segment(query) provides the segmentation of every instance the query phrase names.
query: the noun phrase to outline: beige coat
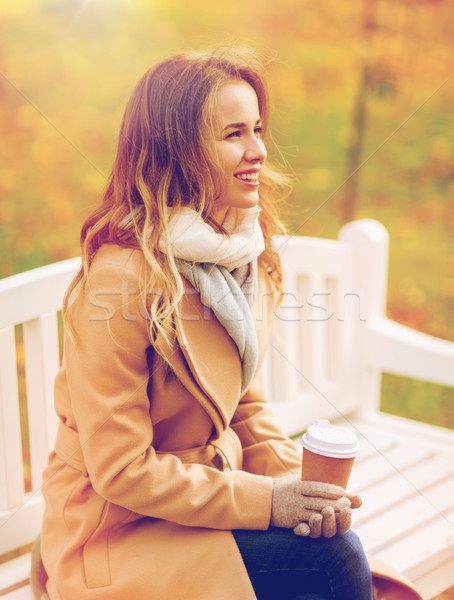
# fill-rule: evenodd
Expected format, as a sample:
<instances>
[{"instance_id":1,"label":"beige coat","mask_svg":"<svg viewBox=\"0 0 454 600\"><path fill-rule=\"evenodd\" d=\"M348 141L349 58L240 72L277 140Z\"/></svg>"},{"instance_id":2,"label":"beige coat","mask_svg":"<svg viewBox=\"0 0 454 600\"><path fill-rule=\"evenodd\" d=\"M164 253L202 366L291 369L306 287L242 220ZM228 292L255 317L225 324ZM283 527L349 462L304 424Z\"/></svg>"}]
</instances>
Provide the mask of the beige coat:
<instances>
[{"instance_id":1,"label":"beige coat","mask_svg":"<svg viewBox=\"0 0 454 600\"><path fill-rule=\"evenodd\" d=\"M90 270L89 283L76 302L73 321L78 337L77 349L66 336L64 360L55 387L56 409L62 423L55 448L44 476L45 513L42 536L42 556L49 577L48 590L51 599L159 600L256 598L230 529L268 529L270 517L273 477L299 470L299 456L294 446L276 427L258 376L240 402L241 363L235 344L210 310L201 305L199 297L189 285L177 321L178 342L165 349L171 367L150 347L143 307L137 293L144 268L141 252L108 244L100 249ZM267 345L275 294L267 274L260 272L260 289L254 309L261 362ZM220 471L226 461L232 470Z\"/></svg>"},{"instance_id":2,"label":"beige coat","mask_svg":"<svg viewBox=\"0 0 454 600\"><path fill-rule=\"evenodd\" d=\"M72 320L77 334L77 348L66 335L63 363L55 384L55 406L61 422L55 448L45 472L43 490L46 501L42 535L42 557L49 577L48 590L51 600L175 600L252 600L256 598L230 529L268 529L271 511L272 478L299 471L300 459L295 445L278 430L265 399L260 376L256 377L246 394L240 398L241 364L234 342L189 284L176 321L177 341L167 347L159 337L154 345L167 354L169 365L149 344L145 314L138 290L145 268L141 251L106 245L99 250L90 269L89 280L76 302ZM276 296L268 275L260 270L259 289L253 312L259 344L259 364L264 358Z\"/></svg>"}]
</instances>

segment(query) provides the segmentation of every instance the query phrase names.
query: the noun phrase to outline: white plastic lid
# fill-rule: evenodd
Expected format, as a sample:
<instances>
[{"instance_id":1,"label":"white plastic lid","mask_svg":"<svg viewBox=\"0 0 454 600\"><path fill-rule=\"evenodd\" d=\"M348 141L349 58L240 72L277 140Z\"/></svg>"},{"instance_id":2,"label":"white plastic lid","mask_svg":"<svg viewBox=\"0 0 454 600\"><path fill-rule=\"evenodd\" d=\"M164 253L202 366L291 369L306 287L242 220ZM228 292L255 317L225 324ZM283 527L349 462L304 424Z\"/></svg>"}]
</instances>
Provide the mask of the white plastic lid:
<instances>
[{"instance_id":1,"label":"white plastic lid","mask_svg":"<svg viewBox=\"0 0 454 600\"><path fill-rule=\"evenodd\" d=\"M359 451L359 444L357 436L352 432L342 427L331 425L330 420L317 420L313 425L309 426L301 441L303 447L310 451L320 455L335 458L349 458L356 457Z\"/></svg>"}]
</instances>

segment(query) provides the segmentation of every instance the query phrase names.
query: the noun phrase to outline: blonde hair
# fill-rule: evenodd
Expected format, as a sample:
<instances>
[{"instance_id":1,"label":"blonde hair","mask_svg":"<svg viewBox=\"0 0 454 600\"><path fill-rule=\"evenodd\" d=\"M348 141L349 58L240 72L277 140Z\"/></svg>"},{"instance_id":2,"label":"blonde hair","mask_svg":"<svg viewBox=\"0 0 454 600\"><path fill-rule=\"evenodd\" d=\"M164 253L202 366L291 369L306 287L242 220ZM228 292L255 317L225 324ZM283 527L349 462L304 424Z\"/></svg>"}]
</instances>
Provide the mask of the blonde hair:
<instances>
[{"instance_id":1,"label":"blonde hair","mask_svg":"<svg viewBox=\"0 0 454 600\"><path fill-rule=\"evenodd\" d=\"M107 242L140 248L149 267L149 275L143 283L142 293L151 288L160 290L160 294L153 294L149 306L149 335L152 342L159 331L169 341L174 333L174 314L184 292L183 282L176 266L168 238L166 211L168 206L192 208L215 227L211 214L218 193L221 168L214 149L213 108L217 92L229 79L243 80L250 84L257 95L264 136L267 132L269 120L269 102L264 62L251 50L226 49L210 53L186 53L173 56L147 71L137 85L126 107L120 131L117 154L102 203L84 222L81 232L82 267L69 288L64 303L65 318L70 328L71 307L87 279L88 271L98 247ZM281 287L281 272L279 258L272 248L271 237L283 230L271 199L290 190L289 179L265 164L261 171L259 192L260 222L265 240L265 249L259 259L271 274L277 288ZM166 255L158 250L160 240L165 244Z\"/></svg>"}]
</instances>

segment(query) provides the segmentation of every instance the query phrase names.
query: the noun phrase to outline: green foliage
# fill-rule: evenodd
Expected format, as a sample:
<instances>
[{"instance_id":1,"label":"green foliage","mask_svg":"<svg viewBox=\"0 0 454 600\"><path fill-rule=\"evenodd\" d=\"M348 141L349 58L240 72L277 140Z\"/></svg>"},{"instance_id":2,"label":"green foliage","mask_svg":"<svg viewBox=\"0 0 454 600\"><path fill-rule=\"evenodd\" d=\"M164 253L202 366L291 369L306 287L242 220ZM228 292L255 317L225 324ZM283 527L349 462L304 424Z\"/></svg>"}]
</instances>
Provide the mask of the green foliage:
<instances>
[{"instance_id":1,"label":"green foliage","mask_svg":"<svg viewBox=\"0 0 454 600\"><path fill-rule=\"evenodd\" d=\"M424 382L419 382L406 378L386 374L383 378L383 396L382 409L386 412L436 425L441 425L448 428L454 429L454 407L452 389ZM440 414L444 415L441 422Z\"/></svg>"}]
</instances>

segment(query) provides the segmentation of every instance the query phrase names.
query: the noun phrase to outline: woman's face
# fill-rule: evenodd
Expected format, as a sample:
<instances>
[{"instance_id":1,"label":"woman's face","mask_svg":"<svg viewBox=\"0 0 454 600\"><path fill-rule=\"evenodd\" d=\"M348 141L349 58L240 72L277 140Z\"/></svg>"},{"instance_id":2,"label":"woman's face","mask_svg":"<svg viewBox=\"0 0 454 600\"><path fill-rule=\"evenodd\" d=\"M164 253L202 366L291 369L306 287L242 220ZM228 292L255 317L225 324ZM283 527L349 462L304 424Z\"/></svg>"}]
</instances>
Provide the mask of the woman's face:
<instances>
[{"instance_id":1,"label":"woman's face","mask_svg":"<svg viewBox=\"0 0 454 600\"><path fill-rule=\"evenodd\" d=\"M246 82L242 80L231 80L220 89L217 95L213 114L215 133L215 142L219 160L222 166L221 184L221 192L215 201L215 217L220 221L229 207L248 208L255 206L258 202L259 176L262 165L267 155L265 146L261 138L262 128L257 96L253 88Z\"/></svg>"}]
</instances>

